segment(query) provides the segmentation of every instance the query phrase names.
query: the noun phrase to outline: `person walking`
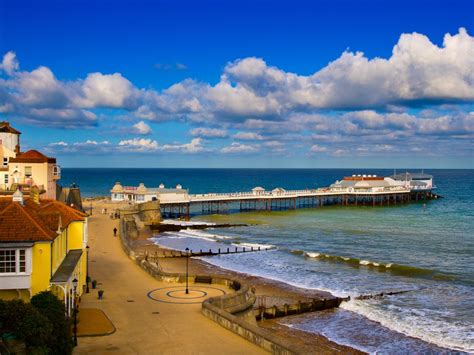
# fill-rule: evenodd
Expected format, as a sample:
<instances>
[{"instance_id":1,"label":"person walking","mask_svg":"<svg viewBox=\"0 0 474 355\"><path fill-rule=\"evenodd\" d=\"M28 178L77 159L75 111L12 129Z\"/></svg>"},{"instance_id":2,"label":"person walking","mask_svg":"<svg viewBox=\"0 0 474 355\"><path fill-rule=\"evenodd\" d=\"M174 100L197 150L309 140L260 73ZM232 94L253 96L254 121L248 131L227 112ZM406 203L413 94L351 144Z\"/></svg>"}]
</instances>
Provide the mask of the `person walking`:
<instances>
[{"instance_id":1,"label":"person walking","mask_svg":"<svg viewBox=\"0 0 474 355\"><path fill-rule=\"evenodd\" d=\"M117 230L116 226L113 230L114 236L115 238L117 235Z\"/></svg>"}]
</instances>

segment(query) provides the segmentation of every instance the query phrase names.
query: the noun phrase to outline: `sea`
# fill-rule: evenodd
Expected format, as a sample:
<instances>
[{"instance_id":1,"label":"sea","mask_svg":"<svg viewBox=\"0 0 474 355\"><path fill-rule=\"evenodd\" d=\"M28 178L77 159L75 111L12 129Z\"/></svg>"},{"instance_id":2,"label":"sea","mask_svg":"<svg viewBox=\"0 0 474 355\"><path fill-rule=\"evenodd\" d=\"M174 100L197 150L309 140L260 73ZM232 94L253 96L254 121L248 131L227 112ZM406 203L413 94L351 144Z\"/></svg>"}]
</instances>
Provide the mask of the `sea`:
<instances>
[{"instance_id":1,"label":"sea","mask_svg":"<svg viewBox=\"0 0 474 355\"><path fill-rule=\"evenodd\" d=\"M250 246L272 247L268 252L214 256L205 258L207 262L228 269L281 281L302 288L324 290L338 296L351 296L351 301L342 303L339 309L280 319L280 323L308 332L321 334L338 343L347 345L371 353L474 353L474 170L424 170L433 176L441 199L393 206L333 206L280 211L256 211L239 213L236 209L224 214L202 214L200 210L193 211L192 222L197 223L242 223L248 226L222 229L190 230L162 234L154 240L161 245L183 250L187 247L194 250ZM155 187L162 183L169 188L179 184L193 193L250 191L254 187L296 189L324 187L345 176L360 174L392 175L394 171L381 169L63 169L61 182L64 186L76 182L84 196L108 195L115 181L135 186L142 181L146 186ZM356 296L403 291L402 293L356 301ZM408 169L397 169L398 174Z\"/></svg>"}]
</instances>

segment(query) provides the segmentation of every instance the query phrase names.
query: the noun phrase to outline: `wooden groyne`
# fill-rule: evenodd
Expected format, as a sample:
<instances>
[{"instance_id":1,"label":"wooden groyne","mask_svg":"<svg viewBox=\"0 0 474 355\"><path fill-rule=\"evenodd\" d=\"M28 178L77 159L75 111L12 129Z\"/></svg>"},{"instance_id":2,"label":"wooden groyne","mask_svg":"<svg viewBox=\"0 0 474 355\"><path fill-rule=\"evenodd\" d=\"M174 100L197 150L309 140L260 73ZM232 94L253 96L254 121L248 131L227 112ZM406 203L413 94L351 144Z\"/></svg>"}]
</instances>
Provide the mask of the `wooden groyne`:
<instances>
[{"instance_id":1,"label":"wooden groyne","mask_svg":"<svg viewBox=\"0 0 474 355\"><path fill-rule=\"evenodd\" d=\"M150 254L146 252L143 257L147 260L152 260L162 258L173 258L194 257L211 256L231 254L236 254L256 252L261 252L268 251L274 248L249 247L251 248L245 247L229 247L224 249L219 248L216 250L211 249L207 250L200 249L199 251L195 251L191 250L187 253L185 251L175 250L164 250Z\"/></svg>"}]
</instances>

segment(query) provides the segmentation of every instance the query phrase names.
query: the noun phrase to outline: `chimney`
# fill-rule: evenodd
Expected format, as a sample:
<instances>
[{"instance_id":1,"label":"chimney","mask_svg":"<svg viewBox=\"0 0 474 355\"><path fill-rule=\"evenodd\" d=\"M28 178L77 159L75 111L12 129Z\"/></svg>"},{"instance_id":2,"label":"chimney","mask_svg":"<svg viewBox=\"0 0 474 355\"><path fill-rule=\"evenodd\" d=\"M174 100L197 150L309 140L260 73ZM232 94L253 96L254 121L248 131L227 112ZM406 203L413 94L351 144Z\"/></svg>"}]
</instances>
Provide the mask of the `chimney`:
<instances>
[{"instance_id":1,"label":"chimney","mask_svg":"<svg viewBox=\"0 0 474 355\"><path fill-rule=\"evenodd\" d=\"M19 189L17 189L13 195L12 200L19 203L23 206L24 204L24 197L22 191Z\"/></svg>"}]
</instances>

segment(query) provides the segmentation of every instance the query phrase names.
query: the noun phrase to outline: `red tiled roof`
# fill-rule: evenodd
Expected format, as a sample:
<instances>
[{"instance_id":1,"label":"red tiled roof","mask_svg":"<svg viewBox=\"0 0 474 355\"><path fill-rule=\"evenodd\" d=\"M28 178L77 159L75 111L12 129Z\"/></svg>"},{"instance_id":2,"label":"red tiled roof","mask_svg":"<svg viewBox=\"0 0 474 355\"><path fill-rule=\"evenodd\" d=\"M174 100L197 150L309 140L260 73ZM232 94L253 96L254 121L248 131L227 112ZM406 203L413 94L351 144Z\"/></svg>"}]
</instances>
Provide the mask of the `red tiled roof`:
<instances>
[{"instance_id":1,"label":"red tiled roof","mask_svg":"<svg viewBox=\"0 0 474 355\"><path fill-rule=\"evenodd\" d=\"M32 200L25 197L24 205L13 201L11 197L0 197L0 242L46 241L53 241L57 236L57 231L59 227L66 228L71 222L84 220L86 215L60 202L52 200L41 201L39 205Z\"/></svg>"},{"instance_id":2,"label":"red tiled roof","mask_svg":"<svg viewBox=\"0 0 474 355\"><path fill-rule=\"evenodd\" d=\"M54 158L48 157L36 150L29 150L29 151L22 153L18 154L15 158L10 158L9 162L28 163L56 163L56 159Z\"/></svg>"},{"instance_id":3,"label":"red tiled roof","mask_svg":"<svg viewBox=\"0 0 474 355\"><path fill-rule=\"evenodd\" d=\"M11 133L20 135L22 133L10 126L9 122L5 121L1 121L0 124L0 132L7 133Z\"/></svg>"}]
</instances>

